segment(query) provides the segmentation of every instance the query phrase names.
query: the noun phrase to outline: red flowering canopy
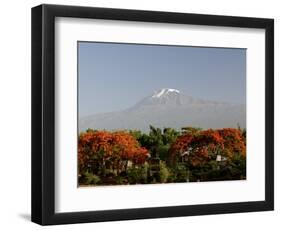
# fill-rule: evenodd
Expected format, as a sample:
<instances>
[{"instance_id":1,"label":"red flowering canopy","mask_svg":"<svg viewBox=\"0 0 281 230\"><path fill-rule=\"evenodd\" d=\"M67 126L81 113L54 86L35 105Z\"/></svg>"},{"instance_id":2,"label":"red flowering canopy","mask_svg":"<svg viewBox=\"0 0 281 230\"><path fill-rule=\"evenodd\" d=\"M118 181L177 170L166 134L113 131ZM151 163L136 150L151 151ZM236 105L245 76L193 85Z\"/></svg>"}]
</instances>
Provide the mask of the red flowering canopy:
<instances>
[{"instance_id":1,"label":"red flowering canopy","mask_svg":"<svg viewBox=\"0 0 281 230\"><path fill-rule=\"evenodd\" d=\"M220 149L221 152L226 154L230 159L234 153L238 153L244 156L246 155L246 150L245 143L241 134L240 130L236 129L226 128L228 129L222 129L216 130L210 129L193 133L188 133L178 137L171 147L170 154L171 162L174 162L181 156L185 153L188 154L188 158L190 163L194 166L199 166L205 164L210 158L210 154L214 152L216 149Z\"/></svg>"},{"instance_id":2,"label":"red flowering canopy","mask_svg":"<svg viewBox=\"0 0 281 230\"><path fill-rule=\"evenodd\" d=\"M78 156L79 166L82 168L86 166L90 162L93 157L99 157L101 164L105 164L105 162L112 165L118 169L122 163L126 162L131 161L137 165L144 163L148 156L148 151L144 148L142 148L134 137L128 133L124 131L109 132L107 131L88 131L80 134L78 142Z\"/></svg>"},{"instance_id":3,"label":"red flowering canopy","mask_svg":"<svg viewBox=\"0 0 281 230\"><path fill-rule=\"evenodd\" d=\"M225 129L221 129L217 130L223 139L224 147L226 153L228 157L234 157L232 156L236 153L243 155L245 158L246 156L246 144L243 137L241 132L239 129L229 128L223 128Z\"/></svg>"}]
</instances>

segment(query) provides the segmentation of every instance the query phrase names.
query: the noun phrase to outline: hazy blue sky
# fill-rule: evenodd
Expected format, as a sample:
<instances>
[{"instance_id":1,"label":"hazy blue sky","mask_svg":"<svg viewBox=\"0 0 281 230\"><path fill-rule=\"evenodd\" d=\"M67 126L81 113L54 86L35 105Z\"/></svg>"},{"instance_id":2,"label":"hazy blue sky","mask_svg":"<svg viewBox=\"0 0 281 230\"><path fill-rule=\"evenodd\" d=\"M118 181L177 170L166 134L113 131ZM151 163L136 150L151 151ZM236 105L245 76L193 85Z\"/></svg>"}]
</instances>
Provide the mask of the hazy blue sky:
<instances>
[{"instance_id":1,"label":"hazy blue sky","mask_svg":"<svg viewBox=\"0 0 281 230\"><path fill-rule=\"evenodd\" d=\"M243 104L241 103L246 103L246 49L210 48L174 46L145 45L127 44L101 43L89 42L78 42L78 70L79 92L79 117L93 114L120 110L128 108L143 98L152 94L157 90L164 88L172 88L180 90L184 94L205 99Z\"/></svg>"}]
</instances>

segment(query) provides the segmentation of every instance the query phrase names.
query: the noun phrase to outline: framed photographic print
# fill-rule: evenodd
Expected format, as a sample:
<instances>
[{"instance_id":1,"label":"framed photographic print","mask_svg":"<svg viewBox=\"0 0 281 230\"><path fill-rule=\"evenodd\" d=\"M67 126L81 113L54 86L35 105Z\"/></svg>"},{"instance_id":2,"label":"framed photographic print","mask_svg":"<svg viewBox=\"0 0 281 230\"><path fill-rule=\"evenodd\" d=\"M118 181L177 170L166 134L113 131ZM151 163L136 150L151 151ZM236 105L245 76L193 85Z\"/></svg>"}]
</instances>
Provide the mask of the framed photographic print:
<instances>
[{"instance_id":1,"label":"framed photographic print","mask_svg":"<svg viewBox=\"0 0 281 230\"><path fill-rule=\"evenodd\" d=\"M101 8L51 5L40 5L32 9L32 221L44 225L121 220L273 210L274 204L274 19L223 16Z\"/></svg>"}]
</instances>

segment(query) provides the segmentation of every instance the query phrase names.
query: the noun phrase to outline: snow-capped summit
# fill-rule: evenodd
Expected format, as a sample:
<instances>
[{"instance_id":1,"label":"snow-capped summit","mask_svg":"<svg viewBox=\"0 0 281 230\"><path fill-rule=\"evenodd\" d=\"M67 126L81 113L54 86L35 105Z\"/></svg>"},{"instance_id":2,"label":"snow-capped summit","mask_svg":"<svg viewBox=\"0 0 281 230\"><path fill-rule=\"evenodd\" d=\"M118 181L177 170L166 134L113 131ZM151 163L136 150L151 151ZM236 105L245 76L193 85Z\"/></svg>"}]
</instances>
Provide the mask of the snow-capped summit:
<instances>
[{"instance_id":1,"label":"snow-capped summit","mask_svg":"<svg viewBox=\"0 0 281 230\"><path fill-rule=\"evenodd\" d=\"M142 106L163 106L176 105L180 105L181 103L181 98L180 100L181 95L179 90L175 89L167 88L163 88L159 90L154 92L153 94L147 97L146 97L138 103L136 105L137 107Z\"/></svg>"},{"instance_id":2,"label":"snow-capped summit","mask_svg":"<svg viewBox=\"0 0 281 230\"><path fill-rule=\"evenodd\" d=\"M177 106L188 106L198 104L210 104L217 103L211 101L205 100L198 98L193 97L180 92L179 90L170 88L163 88L157 91L156 91L151 95L145 98L136 104L134 108L138 107L149 106L168 107L168 106L172 107Z\"/></svg>"},{"instance_id":3,"label":"snow-capped summit","mask_svg":"<svg viewBox=\"0 0 281 230\"><path fill-rule=\"evenodd\" d=\"M189 126L193 127L210 128L237 127L238 122L241 127L246 127L246 106L208 100L195 97L183 93L176 89L168 88L163 88L145 97L130 108L120 111L93 115L79 119L79 130L82 131L88 128L99 129L107 129L111 130L120 129L138 129L147 132L149 131L149 125L161 128L168 127L179 128Z\"/></svg>"},{"instance_id":4,"label":"snow-capped summit","mask_svg":"<svg viewBox=\"0 0 281 230\"><path fill-rule=\"evenodd\" d=\"M170 94L179 94L180 92L180 91L176 89L164 88L163 89L159 89L161 90L155 92L152 96L154 98L158 98L169 95Z\"/></svg>"}]
</instances>

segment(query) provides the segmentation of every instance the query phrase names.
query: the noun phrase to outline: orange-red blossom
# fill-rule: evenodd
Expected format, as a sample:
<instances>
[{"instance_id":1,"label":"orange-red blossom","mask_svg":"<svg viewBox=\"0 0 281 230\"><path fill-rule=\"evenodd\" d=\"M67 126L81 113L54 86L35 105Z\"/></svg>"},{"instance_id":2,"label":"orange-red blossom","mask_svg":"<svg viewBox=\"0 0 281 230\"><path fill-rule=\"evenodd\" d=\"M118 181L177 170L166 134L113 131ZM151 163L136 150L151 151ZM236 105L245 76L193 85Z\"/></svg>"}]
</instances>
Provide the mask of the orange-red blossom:
<instances>
[{"instance_id":1,"label":"orange-red blossom","mask_svg":"<svg viewBox=\"0 0 281 230\"><path fill-rule=\"evenodd\" d=\"M145 148L141 147L135 138L130 134L124 131L117 131L113 132L103 131L89 131L80 134L78 142L78 156L79 164L83 167L92 156L97 154L102 153L102 159L105 161L119 162L122 161L131 161L137 165L144 163L148 156L148 152Z\"/></svg>"},{"instance_id":2,"label":"orange-red blossom","mask_svg":"<svg viewBox=\"0 0 281 230\"><path fill-rule=\"evenodd\" d=\"M186 152L188 153L188 158L190 162L193 166L198 166L202 165L207 162L210 158L210 153L218 148L223 152L224 152L227 157L231 158L235 152L246 156L246 147L240 130L232 128L225 128L216 130L210 129L202 131L199 131L194 134L192 133L188 133L178 137L171 147L170 152L172 162L176 160L176 158Z\"/></svg>"}]
</instances>

